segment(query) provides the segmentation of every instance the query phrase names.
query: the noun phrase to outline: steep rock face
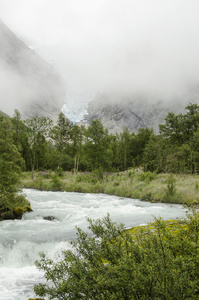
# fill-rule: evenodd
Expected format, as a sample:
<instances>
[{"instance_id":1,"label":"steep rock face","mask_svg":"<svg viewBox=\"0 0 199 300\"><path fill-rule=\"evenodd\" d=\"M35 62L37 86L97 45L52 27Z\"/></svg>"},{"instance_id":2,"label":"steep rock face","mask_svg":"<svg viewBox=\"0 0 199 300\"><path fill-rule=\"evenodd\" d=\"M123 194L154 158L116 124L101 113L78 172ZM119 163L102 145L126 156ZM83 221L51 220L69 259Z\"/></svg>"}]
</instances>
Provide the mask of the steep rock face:
<instances>
[{"instance_id":1,"label":"steep rock face","mask_svg":"<svg viewBox=\"0 0 199 300\"><path fill-rule=\"evenodd\" d=\"M63 80L53 68L28 47L0 20L0 109L11 116L16 108L21 112L23 119L32 116L46 116L55 119L63 106L65 97L65 84Z\"/></svg>"},{"instance_id":2,"label":"steep rock face","mask_svg":"<svg viewBox=\"0 0 199 300\"><path fill-rule=\"evenodd\" d=\"M86 125L90 124L93 119L99 119L103 124L109 131L111 133L118 133L122 132L124 127L128 127L131 132L137 132L141 128L153 128L155 132L158 132L159 124L164 123L164 119L168 113L168 112L173 111L177 113L183 111L186 105L172 102L167 103L167 102L149 99L142 97L130 97L114 96L100 94L94 100L90 102L88 107L87 114L82 121Z\"/></svg>"}]
</instances>

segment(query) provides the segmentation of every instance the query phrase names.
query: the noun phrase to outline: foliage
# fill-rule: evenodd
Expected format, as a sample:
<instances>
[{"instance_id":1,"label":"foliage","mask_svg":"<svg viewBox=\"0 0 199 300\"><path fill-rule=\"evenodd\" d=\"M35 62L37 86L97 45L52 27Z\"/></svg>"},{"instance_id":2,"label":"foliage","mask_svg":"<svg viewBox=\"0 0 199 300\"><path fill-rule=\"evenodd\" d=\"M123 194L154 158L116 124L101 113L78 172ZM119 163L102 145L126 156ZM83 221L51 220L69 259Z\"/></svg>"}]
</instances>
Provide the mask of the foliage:
<instances>
[{"instance_id":1,"label":"foliage","mask_svg":"<svg viewBox=\"0 0 199 300\"><path fill-rule=\"evenodd\" d=\"M171 175L173 174L169 175L166 181L167 185L167 195L169 196L173 196L176 192L176 181L173 175Z\"/></svg>"},{"instance_id":2,"label":"foliage","mask_svg":"<svg viewBox=\"0 0 199 300\"><path fill-rule=\"evenodd\" d=\"M59 176L57 174L53 174L55 175L52 175L52 189L55 190L60 190L62 186L62 181L61 181Z\"/></svg>"},{"instance_id":3,"label":"foliage","mask_svg":"<svg viewBox=\"0 0 199 300\"><path fill-rule=\"evenodd\" d=\"M103 125L100 120L95 119L94 121L93 119L91 124L88 128L86 132L87 140L85 144L85 148L88 155L88 157L89 163L92 169L92 170L97 169L103 169L108 167L110 163L111 153L108 148L109 148L109 141L108 130L104 129Z\"/></svg>"},{"instance_id":4,"label":"foliage","mask_svg":"<svg viewBox=\"0 0 199 300\"><path fill-rule=\"evenodd\" d=\"M71 122L65 116L62 112L61 112L58 117L57 124L51 129L50 134L50 135L53 140L55 144L55 146L59 154L58 164L58 168L59 168L64 147L66 146L69 141L70 135L71 126Z\"/></svg>"},{"instance_id":5,"label":"foliage","mask_svg":"<svg viewBox=\"0 0 199 300\"><path fill-rule=\"evenodd\" d=\"M64 176L64 173L62 168L57 168L55 171L56 175L60 177L60 178Z\"/></svg>"},{"instance_id":6,"label":"foliage","mask_svg":"<svg viewBox=\"0 0 199 300\"><path fill-rule=\"evenodd\" d=\"M156 202L166 202L182 204L186 201L188 203L194 201L199 204L199 190L196 184L199 180L199 175L192 175L180 174L174 175L176 192L173 196L169 197L167 195L167 180L170 174L150 174L148 179L147 176L148 172L144 172L143 175L140 169L132 169L129 171L116 173L112 173L103 172L103 178L100 180L96 172L88 172L75 174L71 172L63 172L63 176L61 179L62 185L60 189L69 192L81 191L87 193L93 193L97 192L97 185L100 186L100 192L107 194L144 200ZM54 172L50 173L42 172L35 172L35 181L32 182L30 173L25 173L22 180L23 186L27 188L38 188L44 190L53 190L52 183L52 176ZM144 176L145 180L139 180L144 178L141 176Z\"/></svg>"},{"instance_id":7,"label":"foliage","mask_svg":"<svg viewBox=\"0 0 199 300\"><path fill-rule=\"evenodd\" d=\"M52 121L44 117L33 117L24 121L21 118L20 113L16 110L14 115L11 119L12 140L21 156L25 162L24 169L32 172L32 177L34 180L34 170L45 170L50 169L54 171L58 168L62 168L65 171L71 171L75 173L91 171L98 173L100 178L104 171L112 172L123 171L133 168L143 167L145 172L164 173L173 173L196 174L199 172L199 105L189 103L184 114L176 114L173 112L168 113L165 119L165 124L160 124L159 129L159 134L155 134L152 129L146 128L139 129L137 133L131 132L126 128L119 134L110 134L99 119L93 120L87 129L83 126L74 125L65 117L63 113L59 114L56 124L52 127Z\"/></svg>"},{"instance_id":8,"label":"foliage","mask_svg":"<svg viewBox=\"0 0 199 300\"><path fill-rule=\"evenodd\" d=\"M33 116L35 117L30 118L25 121L25 123L28 128L28 138L30 150L29 154L30 158L32 175L32 179L34 180L34 171L36 164L41 156L41 154L45 154L45 146L44 146L46 142L45 137L48 137L48 134L50 130L53 121L48 118L44 117L37 117Z\"/></svg>"},{"instance_id":9,"label":"foliage","mask_svg":"<svg viewBox=\"0 0 199 300\"><path fill-rule=\"evenodd\" d=\"M118 146L120 155L121 165L122 170L126 170L129 164L130 154L129 156L130 151L131 135L129 129L126 127L125 127L119 137Z\"/></svg>"},{"instance_id":10,"label":"foliage","mask_svg":"<svg viewBox=\"0 0 199 300\"><path fill-rule=\"evenodd\" d=\"M197 214L195 215L190 215L186 225L179 223L177 227L172 228L165 222L160 219L156 219L152 225L136 229L133 234L124 230L124 225L111 222L109 215L102 220L95 221L88 219L89 225L88 229L92 231L92 235L77 228L77 240L71 243L74 249L63 251L63 257L60 261L55 262L47 258L42 252L40 255L40 261L36 262L37 267L44 271L47 284L37 284L34 289L37 295L43 297L47 295L52 299L180 299L198 299L199 293L199 276L198 261L199 257L198 248L199 226L199 218Z\"/></svg>"},{"instance_id":11,"label":"foliage","mask_svg":"<svg viewBox=\"0 0 199 300\"><path fill-rule=\"evenodd\" d=\"M133 134L132 135L130 151L130 156L132 159L133 165L134 167L142 165L144 162L144 161L143 157L145 148L151 138L154 134L152 129L146 128L140 128L138 131L137 135Z\"/></svg>"},{"instance_id":12,"label":"foliage","mask_svg":"<svg viewBox=\"0 0 199 300\"><path fill-rule=\"evenodd\" d=\"M82 155L83 146L85 130L84 126L82 126L74 125L71 130L70 135L72 147L71 146L73 161L74 169L74 173L78 173L79 168L80 158Z\"/></svg>"},{"instance_id":13,"label":"foliage","mask_svg":"<svg viewBox=\"0 0 199 300\"><path fill-rule=\"evenodd\" d=\"M21 217L23 213L30 209L30 205L23 195L19 194L20 188L19 184L20 184L21 169L24 167L24 161L21 155L20 151L20 147L17 147L16 138L16 133L13 129L13 125L11 120L6 117L0 117L0 220L7 219L13 219L16 217ZM21 213L16 215L15 211L17 207L21 209Z\"/></svg>"},{"instance_id":14,"label":"foliage","mask_svg":"<svg viewBox=\"0 0 199 300\"><path fill-rule=\"evenodd\" d=\"M44 181L41 179L37 179L39 178L35 179L34 179L33 183L32 188L39 190L44 190L45 188Z\"/></svg>"},{"instance_id":15,"label":"foliage","mask_svg":"<svg viewBox=\"0 0 199 300\"><path fill-rule=\"evenodd\" d=\"M19 181L19 175L21 170L20 168L23 164L23 160L20 155L16 147L13 142L12 135L11 124L9 120L1 117L0 120L0 198L4 197L4 195L9 194L15 193L17 190L17 185Z\"/></svg>"},{"instance_id":16,"label":"foliage","mask_svg":"<svg viewBox=\"0 0 199 300\"><path fill-rule=\"evenodd\" d=\"M28 138L27 129L23 121L22 121L20 112L17 110L16 109L13 118L11 118L12 129L13 135L13 142L16 146L21 155L25 162L26 168L26 169L29 168L30 164L29 154L30 150L28 142Z\"/></svg>"},{"instance_id":17,"label":"foliage","mask_svg":"<svg viewBox=\"0 0 199 300\"><path fill-rule=\"evenodd\" d=\"M13 133L11 128L11 124L10 120L4 117L0 117L0 218L5 216L5 212L8 216L12 210L12 203L15 199L15 195L19 190L19 183L21 168L23 165L23 160L20 155L17 148L13 142Z\"/></svg>"},{"instance_id":18,"label":"foliage","mask_svg":"<svg viewBox=\"0 0 199 300\"><path fill-rule=\"evenodd\" d=\"M143 172L138 175L138 178L139 180L149 182L155 179L156 178L156 174L152 172L148 171L149 172Z\"/></svg>"}]
</instances>

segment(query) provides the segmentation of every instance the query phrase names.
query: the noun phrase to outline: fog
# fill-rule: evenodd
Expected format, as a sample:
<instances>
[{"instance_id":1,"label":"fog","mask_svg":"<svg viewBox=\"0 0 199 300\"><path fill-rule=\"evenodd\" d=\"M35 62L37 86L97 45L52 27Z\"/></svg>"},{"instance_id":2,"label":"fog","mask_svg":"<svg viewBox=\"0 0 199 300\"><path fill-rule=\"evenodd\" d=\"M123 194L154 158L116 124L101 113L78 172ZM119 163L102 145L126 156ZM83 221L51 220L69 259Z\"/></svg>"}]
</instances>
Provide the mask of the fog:
<instances>
[{"instance_id":1,"label":"fog","mask_svg":"<svg viewBox=\"0 0 199 300\"><path fill-rule=\"evenodd\" d=\"M28 55L26 61L23 55L17 62L17 67L11 64L6 63L0 59L0 110L13 117L13 115L16 108L20 112L23 119L33 116L33 115L50 117L55 120L63 105L64 104L65 92L64 84L59 79L52 71L41 64L39 65L40 61L36 60L36 67L41 66L41 69L34 70L34 61ZM23 66L20 59L24 59L24 64ZM30 62L30 69L28 69L28 65ZM21 65L21 70L19 71L20 63Z\"/></svg>"},{"instance_id":2,"label":"fog","mask_svg":"<svg viewBox=\"0 0 199 300\"><path fill-rule=\"evenodd\" d=\"M198 16L199 4L198 0L161 0L100 0L96 1L90 0L37 0L33 1L27 0L0 0L0 17L24 42L35 50L38 54L49 62L60 72L67 82L67 92L66 101L77 99L87 102L92 99L94 94L104 91L110 93L114 93L130 95L150 95L150 98L160 98L166 101L189 98L198 93L199 63L198 55L199 51L199 20Z\"/></svg>"},{"instance_id":3,"label":"fog","mask_svg":"<svg viewBox=\"0 0 199 300\"><path fill-rule=\"evenodd\" d=\"M65 91L66 89L64 81L52 67L45 61L27 46L0 20L0 98L0 110L10 115L14 115L14 109L18 109L21 113L23 118L34 116L47 116L55 120L65 101Z\"/></svg>"},{"instance_id":4,"label":"fog","mask_svg":"<svg viewBox=\"0 0 199 300\"><path fill-rule=\"evenodd\" d=\"M5 64L1 61L0 62L0 88L0 110L10 115L13 115L15 109L17 108L20 112L23 111L23 107L26 105L27 99L33 98L32 91L34 90L29 87L28 87L27 83L22 76L21 76L15 72L14 72Z\"/></svg>"}]
</instances>

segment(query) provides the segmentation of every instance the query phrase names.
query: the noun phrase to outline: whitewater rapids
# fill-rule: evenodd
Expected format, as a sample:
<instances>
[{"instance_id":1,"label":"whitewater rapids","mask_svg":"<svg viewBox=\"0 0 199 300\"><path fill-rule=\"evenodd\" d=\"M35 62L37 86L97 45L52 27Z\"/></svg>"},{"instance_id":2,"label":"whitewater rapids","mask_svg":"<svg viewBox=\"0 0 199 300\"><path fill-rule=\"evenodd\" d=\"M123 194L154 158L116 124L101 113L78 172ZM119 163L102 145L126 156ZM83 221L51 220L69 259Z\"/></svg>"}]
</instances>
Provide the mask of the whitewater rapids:
<instances>
[{"instance_id":1,"label":"whitewater rapids","mask_svg":"<svg viewBox=\"0 0 199 300\"><path fill-rule=\"evenodd\" d=\"M43 275L34 265L35 260L39 258L38 254L41 250L50 257L56 259L60 256L61 251L70 247L70 241L75 238L76 226L86 230L88 224L85 217L95 219L104 217L109 213L113 221L122 222L127 227L131 227L145 224L153 220L153 216L169 219L184 218L186 214L185 210L181 205L143 202L137 199L132 199L100 194L91 194L56 192L48 192L26 189L24 192L31 204L33 211L24 215L21 220L7 220L0 222L0 300L28 300L28 298L34 298L33 286L37 283L44 282ZM51 216L53 220L50 221L44 218Z\"/></svg>"}]
</instances>

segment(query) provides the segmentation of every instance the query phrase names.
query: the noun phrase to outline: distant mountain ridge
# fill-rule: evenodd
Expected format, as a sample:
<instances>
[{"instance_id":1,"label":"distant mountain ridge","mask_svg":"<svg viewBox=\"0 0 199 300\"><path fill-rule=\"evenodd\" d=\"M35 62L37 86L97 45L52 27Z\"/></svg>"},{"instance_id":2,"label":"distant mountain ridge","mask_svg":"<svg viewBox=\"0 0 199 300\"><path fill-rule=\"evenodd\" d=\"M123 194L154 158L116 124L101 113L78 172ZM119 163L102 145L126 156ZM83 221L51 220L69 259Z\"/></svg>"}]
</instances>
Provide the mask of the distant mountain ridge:
<instances>
[{"instance_id":1,"label":"distant mountain ridge","mask_svg":"<svg viewBox=\"0 0 199 300\"><path fill-rule=\"evenodd\" d=\"M197 98L196 96L190 99L194 100L189 102L189 98L185 99L167 102L162 100L138 96L127 96L108 94L102 94L97 95L94 100L90 102L88 106L87 113L82 121L83 124L89 125L93 119L99 119L103 123L104 127L108 129L110 133L119 133L123 131L124 127L128 127L131 132L138 132L139 128L153 128L156 133L158 132L159 128L159 124L163 124L165 118L168 113L172 111L175 113L185 112L185 108L188 104L190 102L194 103Z\"/></svg>"},{"instance_id":2,"label":"distant mountain ridge","mask_svg":"<svg viewBox=\"0 0 199 300\"><path fill-rule=\"evenodd\" d=\"M21 113L23 118L34 116L47 116L55 120L64 103L66 86L64 81L54 68L46 62L25 44L0 20L0 110L1 110L10 115L14 112L14 109L18 109Z\"/></svg>"}]
</instances>

